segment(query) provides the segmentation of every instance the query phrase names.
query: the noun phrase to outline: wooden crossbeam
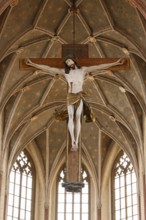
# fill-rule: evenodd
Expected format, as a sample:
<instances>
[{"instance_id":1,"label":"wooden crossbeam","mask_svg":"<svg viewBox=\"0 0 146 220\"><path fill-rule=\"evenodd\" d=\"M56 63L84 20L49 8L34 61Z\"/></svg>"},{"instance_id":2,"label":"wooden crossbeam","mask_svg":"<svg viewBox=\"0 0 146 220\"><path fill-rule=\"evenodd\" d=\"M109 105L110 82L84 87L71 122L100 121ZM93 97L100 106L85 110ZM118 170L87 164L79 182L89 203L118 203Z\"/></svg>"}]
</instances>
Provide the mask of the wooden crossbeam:
<instances>
[{"instance_id":1,"label":"wooden crossbeam","mask_svg":"<svg viewBox=\"0 0 146 220\"><path fill-rule=\"evenodd\" d=\"M82 66L90 66L97 65L101 64L108 63L116 62L119 58L76 58L77 63ZM31 61L37 64L47 65L53 67L60 68L64 68L63 58L30 58ZM115 66L108 69L110 70L126 70L130 69L130 60L128 58L124 58L124 63L121 65ZM25 64L25 59L21 59L19 63L20 70L34 70L37 68L29 66Z\"/></svg>"}]
</instances>

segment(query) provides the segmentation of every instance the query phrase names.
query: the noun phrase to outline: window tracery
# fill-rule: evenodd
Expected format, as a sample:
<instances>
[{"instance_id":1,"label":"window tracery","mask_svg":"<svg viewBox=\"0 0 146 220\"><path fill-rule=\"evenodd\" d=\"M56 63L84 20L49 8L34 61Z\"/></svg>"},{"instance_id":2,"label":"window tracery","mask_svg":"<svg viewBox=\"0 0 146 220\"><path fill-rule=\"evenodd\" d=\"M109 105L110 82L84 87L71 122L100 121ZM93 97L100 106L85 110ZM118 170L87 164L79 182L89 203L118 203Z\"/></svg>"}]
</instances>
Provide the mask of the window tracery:
<instances>
[{"instance_id":1,"label":"window tracery","mask_svg":"<svg viewBox=\"0 0 146 220\"><path fill-rule=\"evenodd\" d=\"M31 220L32 218L32 205L33 191L33 173L32 164L24 151L22 151L18 157L13 165L10 173L9 182L9 188L8 201L7 220L20 220L18 219L25 220Z\"/></svg>"},{"instance_id":2,"label":"window tracery","mask_svg":"<svg viewBox=\"0 0 146 220\"><path fill-rule=\"evenodd\" d=\"M137 220L138 218L138 207L137 190L137 186L136 175L132 164L130 161L129 157L123 152L118 159L115 164L114 169L113 188L114 196L113 206L114 208L114 220Z\"/></svg>"}]
</instances>

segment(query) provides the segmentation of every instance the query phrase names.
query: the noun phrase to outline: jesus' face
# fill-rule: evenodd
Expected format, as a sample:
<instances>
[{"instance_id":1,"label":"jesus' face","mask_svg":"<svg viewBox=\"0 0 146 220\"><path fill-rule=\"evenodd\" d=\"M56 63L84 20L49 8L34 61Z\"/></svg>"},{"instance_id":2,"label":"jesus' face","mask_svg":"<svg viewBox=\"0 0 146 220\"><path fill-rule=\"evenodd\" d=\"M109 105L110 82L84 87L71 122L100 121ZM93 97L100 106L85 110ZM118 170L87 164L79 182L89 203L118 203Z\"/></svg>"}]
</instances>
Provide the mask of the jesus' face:
<instances>
[{"instance_id":1,"label":"jesus' face","mask_svg":"<svg viewBox=\"0 0 146 220\"><path fill-rule=\"evenodd\" d=\"M75 67L75 63L72 59L68 59L64 62L68 65L67 66L74 69Z\"/></svg>"}]
</instances>

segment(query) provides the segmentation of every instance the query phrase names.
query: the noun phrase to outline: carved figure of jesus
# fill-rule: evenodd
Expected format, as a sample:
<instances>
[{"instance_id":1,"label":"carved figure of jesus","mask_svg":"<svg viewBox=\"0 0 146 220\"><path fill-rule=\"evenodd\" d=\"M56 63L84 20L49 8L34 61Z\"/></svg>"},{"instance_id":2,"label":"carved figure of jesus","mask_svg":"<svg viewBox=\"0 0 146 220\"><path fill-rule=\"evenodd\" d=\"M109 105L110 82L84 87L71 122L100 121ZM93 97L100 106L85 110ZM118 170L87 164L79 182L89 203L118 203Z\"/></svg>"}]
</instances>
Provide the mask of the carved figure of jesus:
<instances>
[{"instance_id":1,"label":"carved figure of jesus","mask_svg":"<svg viewBox=\"0 0 146 220\"><path fill-rule=\"evenodd\" d=\"M124 63L124 59L120 59L117 61L112 63L102 64L87 67L85 66L80 67L74 59L68 58L64 61L64 68L58 68L52 67L45 65L33 63L30 59L26 59L25 64L26 62L26 65L32 66L40 70L43 70L47 75L47 73L53 75L57 74L62 75L64 76L68 84L67 104L68 118L69 116L68 123L68 128L70 135L71 139L72 151L76 151L78 148L79 137L81 128L81 117L83 109L83 101L84 97L83 92L83 85L85 78L87 74L92 73L92 76L97 75L103 74L104 72L103 71L108 69L109 68L114 66L121 65Z\"/></svg>"}]
</instances>

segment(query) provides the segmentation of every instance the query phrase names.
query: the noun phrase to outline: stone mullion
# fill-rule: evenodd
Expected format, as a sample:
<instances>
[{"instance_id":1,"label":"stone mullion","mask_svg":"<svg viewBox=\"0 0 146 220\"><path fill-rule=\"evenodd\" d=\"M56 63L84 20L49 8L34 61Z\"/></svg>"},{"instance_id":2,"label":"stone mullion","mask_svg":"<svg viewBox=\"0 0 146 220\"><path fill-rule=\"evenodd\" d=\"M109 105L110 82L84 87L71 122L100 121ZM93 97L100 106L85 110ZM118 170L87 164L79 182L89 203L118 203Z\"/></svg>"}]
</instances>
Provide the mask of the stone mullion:
<instances>
[{"instance_id":1,"label":"stone mullion","mask_svg":"<svg viewBox=\"0 0 146 220\"><path fill-rule=\"evenodd\" d=\"M48 182L49 178L49 129L47 129L46 132L46 156L45 171L46 169L45 177L45 181L46 179L45 184L45 202L44 213L45 211L44 216L44 220L48 220L49 218L49 204L48 200L49 196L48 197L49 188L48 190L49 186L48 184L49 180Z\"/></svg>"},{"instance_id":2,"label":"stone mullion","mask_svg":"<svg viewBox=\"0 0 146 220\"><path fill-rule=\"evenodd\" d=\"M102 140L102 132L103 131L99 130L98 143L98 181L99 179L98 183L99 195L99 200L98 204L97 211L98 220L101 220L101 206L102 208L101 201L101 154Z\"/></svg>"}]
</instances>

